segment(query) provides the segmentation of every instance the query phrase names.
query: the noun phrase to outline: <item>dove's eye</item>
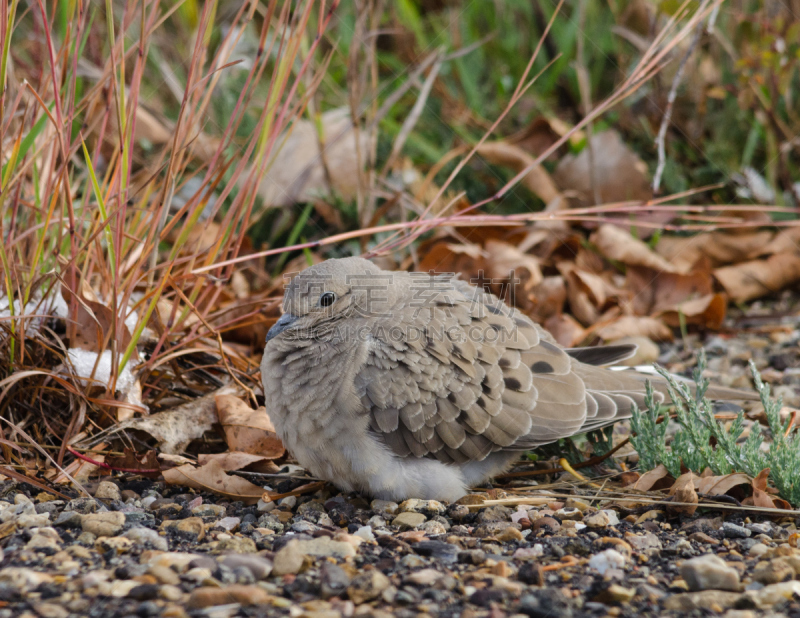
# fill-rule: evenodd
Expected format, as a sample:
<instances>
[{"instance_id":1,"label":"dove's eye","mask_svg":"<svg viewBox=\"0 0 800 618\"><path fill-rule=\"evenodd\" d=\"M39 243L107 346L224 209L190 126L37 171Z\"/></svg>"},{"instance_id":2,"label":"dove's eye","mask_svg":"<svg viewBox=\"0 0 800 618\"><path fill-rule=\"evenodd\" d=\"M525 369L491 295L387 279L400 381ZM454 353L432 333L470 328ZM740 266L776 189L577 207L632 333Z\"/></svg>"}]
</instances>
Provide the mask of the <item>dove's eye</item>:
<instances>
[{"instance_id":1,"label":"dove's eye","mask_svg":"<svg viewBox=\"0 0 800 618\"><path fill-rule=\"evenodd\" d=\"M320 306L325 307L330 307L336 299L336 295L332 292L324 292L320 297L319 302Z\"/></svg>"}]
</instances>

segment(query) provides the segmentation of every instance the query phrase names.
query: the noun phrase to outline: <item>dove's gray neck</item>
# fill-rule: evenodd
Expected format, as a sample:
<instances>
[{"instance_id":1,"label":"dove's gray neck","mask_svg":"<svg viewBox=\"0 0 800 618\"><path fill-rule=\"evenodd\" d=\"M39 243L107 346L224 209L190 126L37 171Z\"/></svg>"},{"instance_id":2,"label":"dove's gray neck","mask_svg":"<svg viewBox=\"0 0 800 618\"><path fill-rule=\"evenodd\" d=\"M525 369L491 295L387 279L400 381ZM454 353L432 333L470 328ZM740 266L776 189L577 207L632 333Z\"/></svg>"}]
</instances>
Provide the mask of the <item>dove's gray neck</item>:
<instances>
[{"instance_id":1,"label":"dove's gray neck","mask_svg":"<svg viewBox=\"0 0 800 618\"><path fill-rule=\"evenodd\" d=\"M288 418L315 414L322 419L332 412L334 401L353 384L354 377L343 375L342 368L348 368L353 374L366 358L367 341L356 336L341 322L307 337L293 339L287 338L278 338L267 345L262 366L262 372L268 380L271 374L281 375L281 380L273 386L283 403L280 415Z\"/></svg>"}]
</instances>

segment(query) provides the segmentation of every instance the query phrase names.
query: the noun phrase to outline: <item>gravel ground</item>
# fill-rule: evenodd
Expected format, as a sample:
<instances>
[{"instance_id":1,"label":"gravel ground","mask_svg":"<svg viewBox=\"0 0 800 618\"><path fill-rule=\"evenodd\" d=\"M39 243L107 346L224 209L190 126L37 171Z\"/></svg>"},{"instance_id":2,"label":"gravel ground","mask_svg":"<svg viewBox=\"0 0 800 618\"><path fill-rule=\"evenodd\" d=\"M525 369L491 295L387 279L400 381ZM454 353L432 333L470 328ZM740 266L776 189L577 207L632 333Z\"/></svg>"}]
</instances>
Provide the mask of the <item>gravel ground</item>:
<instances>
[{"instance_id":1,"label":"gravel ground","mask_svg":"<svg viewBox=\"0 0 800 618\"><path fill-rule=\"evenodd\" d=\"M92 487L95 497L60 501L10 481L0 485L0 618L19 616L62 618L69 616L245 616L282 615L324 618L342 616L460 616L465 618L514 616L664 616L721 614L729 618L752 616L800 616L800 553L795 515L771 520L701 508L693 517L671 517L661 508L622 509L585 498L557 499L537 507L480 506L481 500L506 496L499 486L488 493L469 495L456 504L411 500L398 504L337 493L333 488L268 504L249 506L147 480L106 480ZM800 405L799 330L780 328L734 338L715 337L704 341L709 354L709 377L720 383L746 387L745 363L752 356L787 404ZM687 368L689 356L682 344L658 350L661 361L678 370ZM303 481L284 480L272 488L287 493Z\"/></svg>"}]
</instances>

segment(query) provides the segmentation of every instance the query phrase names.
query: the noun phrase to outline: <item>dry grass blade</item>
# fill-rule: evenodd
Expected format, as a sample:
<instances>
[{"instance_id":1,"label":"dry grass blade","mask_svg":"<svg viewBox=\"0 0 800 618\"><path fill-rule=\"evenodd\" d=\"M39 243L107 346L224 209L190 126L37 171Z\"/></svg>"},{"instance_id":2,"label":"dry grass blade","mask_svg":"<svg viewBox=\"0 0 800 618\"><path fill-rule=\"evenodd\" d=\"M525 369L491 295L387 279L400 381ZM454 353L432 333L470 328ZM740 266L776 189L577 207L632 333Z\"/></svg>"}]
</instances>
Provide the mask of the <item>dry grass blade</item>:
<instances>
[{"instance_id":1,"label":"dry grass blade","mask_svg":"<svg viewBox=\"0 0 800 618\"><path fill-rule=\"evenodd\" d=\"M797 511L782 509L740 505L710 500L704 500L698 503L690 502L681 502L663 499L656 499L640 495L617 495L616 491L612 496L610 491L608 495L591 495L592 499L606 500L611 503L651 505L656 506L711 507L715 509L742 512L751 512L755 514L789 516ZM546 498L538 496L525 496L488 500L476 505L467 505L472 509L478 509L491 506L513 506L530 504L535 505L547 504L541 501L553 502L552 498L570 498L581 497L576 494L554 493L548 493Z\"/></svg>"}]
</instances>

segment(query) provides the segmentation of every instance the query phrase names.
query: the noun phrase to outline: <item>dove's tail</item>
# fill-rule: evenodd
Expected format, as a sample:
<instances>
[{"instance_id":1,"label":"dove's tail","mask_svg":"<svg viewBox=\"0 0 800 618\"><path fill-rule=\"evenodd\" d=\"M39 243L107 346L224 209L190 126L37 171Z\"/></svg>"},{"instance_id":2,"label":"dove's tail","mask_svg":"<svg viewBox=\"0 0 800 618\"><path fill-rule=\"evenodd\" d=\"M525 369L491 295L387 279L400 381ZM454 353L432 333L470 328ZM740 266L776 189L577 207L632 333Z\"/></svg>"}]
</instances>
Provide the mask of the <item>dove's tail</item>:
<instances>
[{"instance_id":1,"label":"dove's tail","mask_svg":"<svg viewBox=\"0 0 800 618\"><path fill-rule=\"evenodd\" d=\"M638 348L635 344L620 344L601 346L573 348L565 350L569 355L580 362L590 365L597 366L611 365L632 357ZM643 385L649 379L655 390L668 397L667 381L650 366L642 366L640 367L624 368L620 367L613 369L623 371L625 376L639 378ZM706 392L706 397L713 400L738 401L757 401L760 397L756 392L711 385ZM681 376L675 375L677 381L687 383L692 393L697 392L694 382Z\"/></svg>"}]
</instances>

